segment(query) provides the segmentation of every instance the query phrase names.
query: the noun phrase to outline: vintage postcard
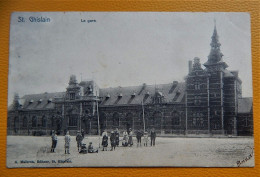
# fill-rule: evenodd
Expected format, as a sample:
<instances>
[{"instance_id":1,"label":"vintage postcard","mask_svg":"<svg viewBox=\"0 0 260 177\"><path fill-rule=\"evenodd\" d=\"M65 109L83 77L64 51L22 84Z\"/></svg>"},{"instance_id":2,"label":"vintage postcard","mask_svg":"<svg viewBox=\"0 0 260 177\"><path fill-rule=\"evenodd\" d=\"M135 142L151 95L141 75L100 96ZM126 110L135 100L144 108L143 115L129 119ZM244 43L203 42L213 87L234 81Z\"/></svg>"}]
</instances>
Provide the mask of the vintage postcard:
<instances>
[{"instance_id":1,"label":"vintage postcard","mask_svg":"<svg viewBox=\"0 0 260 177\"><path fill-rule=\"evenodd\" d=\"M10 36L7 135L7 157L6 164L8 168L39 167L234 167L255 167L254 154L251 49L250 13L204 13L174 12L16 12L11 15Z\"/></svg>"}]
</instances>

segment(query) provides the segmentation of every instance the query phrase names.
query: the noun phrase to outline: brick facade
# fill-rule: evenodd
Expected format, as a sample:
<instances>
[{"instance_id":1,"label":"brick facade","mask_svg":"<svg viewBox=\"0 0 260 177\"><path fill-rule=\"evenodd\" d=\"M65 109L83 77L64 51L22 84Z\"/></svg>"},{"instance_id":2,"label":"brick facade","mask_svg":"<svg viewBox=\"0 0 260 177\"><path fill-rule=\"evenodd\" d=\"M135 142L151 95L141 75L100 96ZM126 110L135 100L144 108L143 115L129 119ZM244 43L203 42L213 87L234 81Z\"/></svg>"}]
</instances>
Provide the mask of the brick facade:
<instances>
[{"instance_id":1,"label":"brick facade","mask_svg":"<svg viewBox=\"0 0 260 177\"><path fill-rule=\"evenodd\" d=\"M68 130L73 134L82 129L88 134L98 134L98 120L100 127L100 133L105 129L110 131L118 127L120 131L129 130L130 127L135 131L139 129L145 129L149 131L153 127L158 134L182 134L191 133L241 135L253 135L252 100L242 98L241 81L238 76L238 72L227 70L228 65L223 61L217 31L215 26L212 37L211 46L211 50L203 70L199 58L195 57L193 62L189 60L189 72L183 83L179 83L175 81L169 84L149 85L144 84L139 86L110 88L99 88L94 81L84 81L77 83L76 77L72 75L65 92L37 94L33 95L25 95L20 99L18 95L14 96L14 101L8 111L8 135L20 134L27 135L35 135L50 134L51 130L56 130L60 135Z\"/></svg>"}]
</instances>

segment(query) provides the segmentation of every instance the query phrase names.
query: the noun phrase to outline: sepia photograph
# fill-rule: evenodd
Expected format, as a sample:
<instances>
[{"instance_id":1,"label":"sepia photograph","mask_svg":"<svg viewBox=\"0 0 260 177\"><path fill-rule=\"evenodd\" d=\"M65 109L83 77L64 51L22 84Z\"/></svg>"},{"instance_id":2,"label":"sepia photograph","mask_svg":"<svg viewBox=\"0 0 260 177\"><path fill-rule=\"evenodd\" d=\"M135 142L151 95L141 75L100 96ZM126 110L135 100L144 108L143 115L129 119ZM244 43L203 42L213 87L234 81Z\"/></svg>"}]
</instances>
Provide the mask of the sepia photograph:
<instances>
[{"instance_id":1,"label":"sepia photograph","mask_svg":"<svg viewBox=\"0 0 260 177\"><path fill-rule=\"evenodd\" d=\"M254 148L252 67L250 14L242 12L67 12L14 12L11 16L10 27L8 93L8 101L6 165L9 168L100 167L255 167Z\"/></svg>"}]
</instances>

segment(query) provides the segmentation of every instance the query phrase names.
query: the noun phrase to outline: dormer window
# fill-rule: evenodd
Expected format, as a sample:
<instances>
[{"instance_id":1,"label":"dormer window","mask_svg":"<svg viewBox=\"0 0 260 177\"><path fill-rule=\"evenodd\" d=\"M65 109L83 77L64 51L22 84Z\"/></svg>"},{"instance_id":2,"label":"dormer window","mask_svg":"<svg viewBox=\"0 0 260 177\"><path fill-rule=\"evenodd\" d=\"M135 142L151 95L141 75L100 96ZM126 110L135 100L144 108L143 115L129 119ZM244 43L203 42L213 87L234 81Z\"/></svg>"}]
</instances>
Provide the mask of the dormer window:
<instances>
[{"instance_id":1,"label":"dormer window","mask_svg":"<svg viewBox=\"0 0 260 177\"><path fill-rule=\"evenodd\" d=\"M110 94L107 94L106 97L106 99L109 99L110 98Z\"/></svg>"},{"instance_id":2,"label":"dormer window","mask_svg":"<svg viewBox=\"0 0 260 177\"><path fill-rule=\"evenodd\" d=\"M39 99L38 101L39 105L42 101L42 99Z\"/></svg>"},{"instance_id":3,"label":"dormer window","mask_svg":"<svg viewBox=\"0 0 260 177\"><path fill-rule=\"evenodd\" d=\"M145 96L149 96L150 94L148 90L145 94Z\"/></svg>"},{"instance_id":4,"label":"dormer window","mask_svg":"<svg viewBox=\"0 0 260 177\"><path fill-rule=\"evenodd\" d=\"M178 97L179 97L181 92L179 91L181 90L177 90L176 93L176 94L173 99L173 101L177 101Z\"/></svg>"},{"instance_id":5,"label":"dormer window","mask_svg":"<svg viewBox=\"0 0 260 177\"><path fill-rule=\"evenodd\" d=\"M143 83L142 87L138 94L139 96L142 92L143 91L145 90L147 86L146 83Z\"/></svg>"},{"instance_id":6,"label":"dormer window","mask_svg":"<svg viewBox=\"0 0 260 177\"><path fill-rule=\"evenodd\" d=\"M49 100L48 98L48 103L51 103L52 102L52 98L50 98Z\"/></svg>"},{"instance_id":7,"label":"dormer window","mask_svg":"<svg viewBox=\"0 0 260 177\"><path fill-rule=\"evenodd\" d=\"M118 99L123 98L121 97L123 96L121 92L118 96Z\"/></svg>"},{"instance_id":8,"label":"dormer window","mask_svg":"<svg viewBox=\"0 0 260 177\"><path fill-rule=\"evenodd\" d=\"M33 103L34 101L32 98L29 102L29 103Z\"/></svg>"},{"instance_id":9,"label":"dormer window","mask_svg":"<svg viewBox=\"0 0 260 177\"><path fill-rule=\"evenodd\" d=\"M131 96L132 98L136 96L136 93L134 91Z\"/></svg>"}]
</instances>

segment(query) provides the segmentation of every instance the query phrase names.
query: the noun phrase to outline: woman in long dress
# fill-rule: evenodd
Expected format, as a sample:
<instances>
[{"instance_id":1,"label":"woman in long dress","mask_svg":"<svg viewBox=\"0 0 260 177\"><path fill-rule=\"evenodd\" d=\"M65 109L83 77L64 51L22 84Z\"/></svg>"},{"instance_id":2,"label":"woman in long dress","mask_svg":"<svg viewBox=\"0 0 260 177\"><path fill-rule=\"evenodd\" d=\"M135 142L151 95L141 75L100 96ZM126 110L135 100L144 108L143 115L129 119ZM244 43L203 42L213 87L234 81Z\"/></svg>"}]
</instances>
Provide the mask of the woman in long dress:
<instances>
[{"instance_id":1,"label":"woman in long dress","mask_svg":"<svg viewBox=\"0 0 260 177\"><path fill-rule=\"evenodd\" d=\"M127 147L128 146L128 142L129 138L128 139L128 134L125 130L123 133L123 137L122 146Z\"/></svg>"},{"instance_id":2,"label":"woman in long dress","mask_svg":"<svg viewBox=\"0 0 260 177\"><path fill-rule=\"evenodd\" d=\"M108 140L108 136L106 131L105 130L102 134L102 141L103 151L106 150L107 152Z\"/></svg>"}]
</instances>

